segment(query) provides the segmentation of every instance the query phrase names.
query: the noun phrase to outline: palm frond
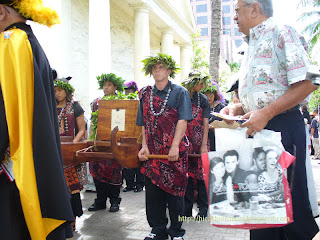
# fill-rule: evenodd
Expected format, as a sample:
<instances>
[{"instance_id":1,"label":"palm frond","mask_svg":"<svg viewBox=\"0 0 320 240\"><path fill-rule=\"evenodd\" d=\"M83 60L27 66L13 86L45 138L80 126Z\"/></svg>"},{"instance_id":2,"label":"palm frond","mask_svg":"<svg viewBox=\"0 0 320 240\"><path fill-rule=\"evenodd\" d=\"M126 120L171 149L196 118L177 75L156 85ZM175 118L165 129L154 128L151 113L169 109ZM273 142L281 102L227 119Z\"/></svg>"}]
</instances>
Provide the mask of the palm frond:
<instances>
[{"instance_id":1,"label":"palm frond","mask_svg":"<svg viewBox=\"0 0 320 240\"><path fill-rule=\"evenodd\" d=\"M297 19L302 20L306 20L311 17L316 16L314 17L319 16L320 16L320 11L316 11L312 10L314 11L306 11L300 15L301 16Z\"/></svg>"},{"instance_id":2,"label":"palm frond","mask_svg":"<svg viewBox=\"0 0 320 240\"><path fill-rule=\"evenodd\" d=\"M311 5L317 7L315 6L320 6L320 0L301 0L299 4L298 3L298 7L302 7L304 6Z\"/></svg>"},{"instance_id":3,"label":"palm frond","mask_svg":"<svg viewBox=\"0 0 320 240\"><path fill-rule=\"evenodd\" d=\"M305 27L303 31L301 32L304 33L308 33L309 35L313 35L313 34L316 30L318 25L319 27L320 23L319 21L317 21L312 23L311 23Z\"/></svg>"}]
</instances>

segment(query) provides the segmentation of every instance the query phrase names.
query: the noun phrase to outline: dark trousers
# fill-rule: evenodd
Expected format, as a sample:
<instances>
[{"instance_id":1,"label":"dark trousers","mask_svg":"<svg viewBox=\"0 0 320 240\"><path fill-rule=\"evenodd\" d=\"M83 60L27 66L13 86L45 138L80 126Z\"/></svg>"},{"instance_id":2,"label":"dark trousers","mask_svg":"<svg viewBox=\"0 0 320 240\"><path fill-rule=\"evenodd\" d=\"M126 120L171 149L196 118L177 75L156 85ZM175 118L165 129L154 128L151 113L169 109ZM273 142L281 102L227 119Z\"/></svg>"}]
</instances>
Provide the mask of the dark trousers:
<instances>
[{"instance_id":1,"label":"dark trousers","mask_svg":"<svg viewBox=\"0 0 320 240\"><path fill-rule=\"evenodd\" d=\"M208 206L208 200L206 188L204 180L198 180L197 178L196 186L198 194L197 195L197 200L199 211L199 215L206 217L207 216ZM190 177L188 179L188 183L186 192L185 197L185 206L184 215L190 217L188 216L192 216L192 212L194 200L194 178Z\"/></svg>"},{"instance_id":2,"label":"dark trousers","mask_svg":"<svg viewBox=\"0 0 320 240\"><path fill-rule=\"evenodd\" d=\"M97 207L104 208L106 207L106 202L108 197L110 200L110 204L120 204L121 200L120 196L119 198L121 185L113 185L103 182L101 182L96 179L94 179L95 187L96 187L97 197L95 200L95 203Z\"/></svg>"},{"instance_id":3,"label":"dark trousers","mask_svg":"<svg viewBox=\"0 0 320 240\"><path fill-rule=\"evenodd\" d=\"M314 155L314 150L312 142L312 139L311 142L311 150L310 155Z\"/></svg>"},{"instance_id":4,"label":"dark trousers","mask_svg":"<svg viewBox=\"0 0 320 240\"><path fill-rule=\"evenodd\" d=\"M208 136L208 138L210 142L210 151L214 151L216 150L215 145L215 132L211 129L209 129Z\"/></svg>"},{"instance_id":5,"label":"dark trousers","mask_svg":"<svg viewBox=\"0 0 320 240\"><path fill-rule=\"evenodd\" d=\"M288 169L288 179L292 194L293 214L294 221L293 223L280 228L273 228L257 230L250 230L250 239L255 240L270 240L268 239L276 240L280 239L297 240L305 240L312 239L315 234L319 231L318 227L313 217L309 201L307 183L305 162L306 150L306 141L304 121L300 111L296 110L283 114L281 114L270 120L266 128L274 131L281 132L282 142L286 150L287 151L296 156L296 161Z\"/></svg>"},{"instance_id":6,"label":"dark trousers","mask_svg":"<svg viewBox=\"0 0 320 240\"><path fill-rule=\"evenodd\" d=\"M124 177L126 181L126 184L128 188L143 188L144 186L144 176L141 172L140 169L142 168L125 168L124 170L123 168Z\"/></svg>"},{"instance_id":7,"label":"dark trousers","mask_svg":"<svg viewBox=\"0 0 320 240\"><path fill-rule=\"evenodd\" d=\"M167 233L172 237L182 236L185 234L185 230L181 228L182 226L182 218L184 206L184 198L182 197L175 196L166 192L153 184L149 178L145 177L146 197L146 211L147 219L149 224L152 229L152 233L165 236ZM168 205L171 226L167 229L168 220L166 210Z\"/></svg>"}]
</instances>

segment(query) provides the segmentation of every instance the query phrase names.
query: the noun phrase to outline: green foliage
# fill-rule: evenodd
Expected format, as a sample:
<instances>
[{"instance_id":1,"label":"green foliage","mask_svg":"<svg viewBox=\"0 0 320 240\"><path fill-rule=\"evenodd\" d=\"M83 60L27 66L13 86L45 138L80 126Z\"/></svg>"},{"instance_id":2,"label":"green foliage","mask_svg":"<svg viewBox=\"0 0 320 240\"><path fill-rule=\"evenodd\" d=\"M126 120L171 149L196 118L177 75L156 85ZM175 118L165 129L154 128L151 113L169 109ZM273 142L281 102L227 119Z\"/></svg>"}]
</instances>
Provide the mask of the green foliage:
<instances>
[{"instance_id":1,"label":"green foliage","mask_svg":"<svg viewBox=\"0 0 320 240\"><path fill-rule=\"evenodd\" d=\"M54 87L59 87L63 89L68 93L73 93L75 90L70 83L61 81L62 80L57 80L55 81L54 82Z\"/></svg>"},{"instance_id":2,"label":"green foliage","mask_svg":"<svg viewBox=\"0 0 320 240\"><path fill-rule=\"evenodd\" d=\"M215 85L212 85L208 86L208 87L201 90L201 93L205 94L210 93L212 93L218 90L217 86Z\"/></svg>"},{"instance_id":3,"label":"green foliage","mask_svg":"<svg viewBox=\"0 0 320 240\"><path fill-rule=\"evenodd\" d=\"M231 101L234 96L234 92L229 93L225 93L229 90L230 85L232 81L231 79L234 79L235 76L233 75L237 74L237 71L229 72L225 70L221 71L220 70L219 77L219 85L220 91L224 93L224 98Z\"/></svg>"},{"instance_id":4,"label":"green foliage","mask_svg":"<svg viewBox=\"0 0 320 240\"><path fill-rule=\"evenodd\" d=\"M231 74L228 72L224 70L222 71L220 71L219 76L219 85L220 91L225 92L228 90L227 81L234 73L231 72Z\"/></svg>"},{"instance_id":5,"label":"green foliage","mask_svg":"<svg viewBox=\"0 0 320 240\"><path fill-rule=\"evenodd\" d=\"M317 44L320 36L320 17L319 19L320 13L319 9L320 5L320 0L301 0L299 5L303 7L308 6L315 8L316 8L316 10L312 9L313 10L307 10L300 16L300 20L305 21L309 21L309 22L301 33L306 34L310 37L309 44L309 56L311 56L312 51Z\"/></svg>"},{"instance_id":6,"label":"green foliage","mask_svg":"<svg viewBox=\"0 0 320 240\"><path fill-rule=\"evenodd\" d=\"M183 82L180 84L184 87L189 91L199 83L203 83L205 88L206 87L207 87L210 82L210 76L209 74L196 71L190 73L187 79Z\"/></svg>"},{"instance_id":7,"label":"green foliage","mask_svg":"<svg viewBox=\"0 0 320 240\"><path fill-rule=\"evenodd\" d=\"M209 64L207 55L208 53L205 47L201 47L198 40L197 40L200 36L200 32L199 30L196 34L192 34L191 36L192 44L193 56L191 60L191 67L192 69L196 69L200 71L209 72L209 68L210 66Z\"/></svg>"},{"instance_id":8,"label":"green foliage","mask_svg":"<svg viewBox=\"0 0 320 240\"><path fill-rule=\"evenodd\" d=\"M120 92L119 91L117 95L108 96L104 96L100 99L103 100L135 100L139 99L138 92L136 91L135 93L131 93L127 95L124 94ZM92 134L91 134L89 139L91 140L95 140L96 138L97 129L98 115L98 110L95 110L97 111L91 113L92 118L91 119L91 124Z\"/></svg>"},{"instance_id":9,"label":"green foliage","mask_svg":"<svg viewBox=\"0 0 320 240\"><path fill-rule=\"evenodd\" d=\"M124 80L120 77L118 77L114 74L112 73L108 73L110 74L102 74L101 76L97 76L98 83L99 85L99 89L103 89L103 87L104 83L108 81L112 82L116 87L117 85L117 91L120 92L124 91L125 86L124 84L125 80Z\"/></svg>"},{"instance_id":10,"label":"green foliage","mask_svg":"<svg viewBox=\"0 0 320 240\"><path fill-rule=\"evenodd\" d=\"M299 6L299 7L312 6L312 10L308 10L303 13L300 17L300 19L304 21L308 20L309 24L305 27L302 33L306 34L310 37L309 44L309 54L310 58L312 55L312 51L317 44L319 44L320 32L320 17L319 19L320 13L319 9L320 5L320 0L301 0ZM319 88L311 94L311 98L309 104L309 109L314 110L319 108L320 100L320 90ZM318 65L314 62L312 64Z\"/></svg>"},{"instance_id":11,"label":"green foliage","mask_svg":"<svg viewBox=\"0 0 320 240\"><path fill-rule=\"evenodd\" d=\"M97 111L91 113L91 126L92 134L91 134L89 139L91 140L95 140L96 138L97 128L98 114L98 110L95 110Z\"/></svg>"},{"instance_id":12,"label":"green foliage","mask_svg":"<svg viewBox=\"0 0 320 240\"><path fill-rule=\"evenodd\" d=\"M318 89L314 91L311 95L311 99L309 103L309 109L313 110L318 109L320 102L320 88L318 88Z\"/></svg>"},{"instance_id":13,"label":"green foliage","mask_svg":"<svg viewBox=\"0 0 320 240\"><path fill-rule=\"evenodd\" d=\"M128 96L127 94L125 99L130 100L138 100L139 98L138 92L137 91L134 93L129 93Z\"/></svg>"},{"instance_id":14,"label":"green foliage","mask_svg":"<svg viewBox=\"0 0 320 240\"><path fill-rule=\"evenodd\" d=\"M318 6L320 6L320 0L301 0L298 6L300 7L301 6L305 6L311 4L315 7Z\"/></svg>"},{"instance_id":15,"label":"green foliage","mask_svg":"<svg viewBox=\"0 0 320 240\"><path fill-rule=\"evenodd\" d=\"M150 74L151 77L152 71L152 66L158 63L162 63L161 64L166 66L167 68L171 70L170 78L175 78L175 74L179 72L180 70L181 69L177 67L175 60L170 56L165 54L159 53L155 56L151 56L141 61L144 65L142 71L144 71L146 76Z\"/></svg>"},{"instance_id":16,"label":"green foliage","mask_svg":"<svg viewBox=\"0 0 320 240\"><path fill-rule=\"evenodd\" d=\"M238 72L240 68L239 64L235 62L233 62L229 64L229 66L232 72Z\"/></svg>"},{"instance_id":17,"label":"green foliage","mask_svg":"<svg viewBox=\"0 0 320 240\"><path fill-rule=\"evenodd\" d=\"M115 95L104 96L100 99L103 100L137 100L138 98L138 92L136 91L135 93L131 93L127 95L125 95L125 94L121 92Z\"/></svg>"}]
</instances>

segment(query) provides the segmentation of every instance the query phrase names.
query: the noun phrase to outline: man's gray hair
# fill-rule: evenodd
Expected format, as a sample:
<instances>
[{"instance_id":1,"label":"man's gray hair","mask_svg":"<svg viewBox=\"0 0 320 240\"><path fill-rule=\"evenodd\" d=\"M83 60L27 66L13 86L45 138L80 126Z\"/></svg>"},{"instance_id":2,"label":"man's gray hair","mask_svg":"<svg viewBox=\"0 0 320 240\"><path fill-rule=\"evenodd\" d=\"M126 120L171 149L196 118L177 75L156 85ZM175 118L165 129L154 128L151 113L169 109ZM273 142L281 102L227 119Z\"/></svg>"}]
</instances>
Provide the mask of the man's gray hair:
<instances>
[{"instance_id":1,"label":"man's gray hair","mask_svg":"<svg viewBox=\"0 0 320 240\"><path fill-rule=\"evenodd\" d=\"M261 13L267 17L272 17L273 15L273 7L272 0L242 0L248 4L253 5L251 4L257 3L259 4L261 9Z\"/></svg>"}]
</instances>

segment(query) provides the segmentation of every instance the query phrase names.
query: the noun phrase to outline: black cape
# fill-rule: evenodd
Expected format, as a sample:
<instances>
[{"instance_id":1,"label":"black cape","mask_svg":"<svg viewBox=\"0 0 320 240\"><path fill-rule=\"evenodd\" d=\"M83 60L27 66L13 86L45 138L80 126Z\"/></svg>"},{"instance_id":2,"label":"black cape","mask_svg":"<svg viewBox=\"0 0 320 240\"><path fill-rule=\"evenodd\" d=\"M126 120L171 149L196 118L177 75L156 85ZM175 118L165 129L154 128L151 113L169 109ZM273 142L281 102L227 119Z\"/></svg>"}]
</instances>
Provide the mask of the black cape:
<instances>
[{"instance_id":1,"label":"black cape","mask_svg":"<svg viewBox=\"0 0 320 240\"><path fill-rule=\"evenodd\" d=\"M13 163L13 169L15 177L15 182L19 190L21 203L26 222L32 239L44 239L55 230L62 228L69 222L74 221L70 200L70 195L67 188L64 174L57 120L55 96L51 68L44 52L29 26L23 23L15 23L7 28L0 36L0 160L3 160L4 151L10 144L10 153Z\"/></svg>"}]
</instances>

